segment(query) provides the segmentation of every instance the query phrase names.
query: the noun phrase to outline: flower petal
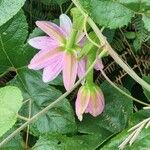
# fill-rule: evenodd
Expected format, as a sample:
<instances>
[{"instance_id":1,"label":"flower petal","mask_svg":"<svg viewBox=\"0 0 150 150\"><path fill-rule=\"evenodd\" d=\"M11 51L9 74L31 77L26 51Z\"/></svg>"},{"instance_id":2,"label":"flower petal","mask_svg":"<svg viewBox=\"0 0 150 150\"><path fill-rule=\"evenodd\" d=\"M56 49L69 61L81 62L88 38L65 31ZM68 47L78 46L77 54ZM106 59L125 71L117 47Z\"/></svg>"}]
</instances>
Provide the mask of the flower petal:
<instances>
[{"instance_id":1,"label":"flower petal","mask_svg":"<svg viewBox=\"0 0 150 150\"><path fill-rule=\"evenodd\" d=\"M88 113L89 113L95 117L102 113L104 108L104 97L102 91L98 88L99 89L94 88L97 89L91 93L89 103L85 112Z\"/></svg>"},{"instance_id":2,"label":"flower petal","mask_svg":"<svg viewBox=\"0 0 150 150\"><path fill-rule=\"evenodd\" d=\"M90 91L85 89L85 87L81 87L78 92L76 102L75 101L76 114L79 120L82 121L83 115L83 114L85 111L88 105L90 98Z\"/></svg>"},{"instance_id":3,"label":"flower petal","mask_svg":"<svg viewBox=\"0 0 150 150\"><path fill-rule=\"evenodd\" d=\"M55 40L56 40L60 43L62 44L64 42L66 34L60 27L55 24L51 22L45 21L37 21L36 24L39 28L49 35L49 36Z\"/></svg>"},{"instance_id":4,"label":"flower petal","mask_svg":"<svg viewBox=\"0 0 150 150\"><path fill-rule=\"evenodd\" d=\"M66 32L67 36L69 36L71 32L72 27L72 23L69 17L65 14L61 14L60 17L60 27Z\"/></svg>"},{"instance_id":5,"label":"flower petal","mask_svg":"<svg viewBox=\"0 0 150 150\"><path fill-rule=\"evenodd\" d=\"M66 89L66 90L70 90L73 86L75 82L77 74L77 70L78 64L77 57L76 53L74 53L64 52L63 65L63 77L64 85Z\"/></svg>"},{"instance_id":6,"label":"flower petal","mask_svg":"<svg viewBox=\"0 0 150 150\"><path fill-rule=\"evenodd\" d=\"M43 50L42 52L42 50L37 53L33 58L28 66L29 70L30 69L38 70L48 66L50 64L54 61L59 57L59 58L62 57L62 53L61 48L57 48L59 47L49 50Z\"/></svg>"},{"instance_id":7,"label":"flower petal","mask_svg":"<svg viewBox=\"0 0 150 150\"><path fill-rule=\"evenodd\" d=\"M99 108L98 106L97 109L95 112L95 114L96 116L102 113L104 109L105 104L104 97L104 96L101 90L97 91L96 92L98 103Z\"/></svg>"},{"instance_id":8,"label":"flower petal","mask_svg":"<svg viewBox=\"0 0 150 150\"><path fill-rule=\"evenodd\" d=\"M85 75L86 69L86 60L85 59L81 59L78 63L78 68L77 73L79 78L83 77L84 73ZM85 78L82 82L83 85L85 80Z\"/></svg>"},{"instance_id":9,"label":"flower petal","mask_svg":"<svg viewBox=\"0 0 150 150\"><path fill-rule=\"evenodd\" d=\"M28 43L33 47L37 49L46 50L50 49L55 46L55 47L60 45L58 43L58 42L47 36L42 36L40 37L36 37L29 40Z\"/></svg>"},{"instance_id":10,"label":"flower petal","mask_svg":"<svg viewBox=\"0 0 150 150\"><path fill-rule=\"evenodd\" d=\"M43 75L43 80L44 82L48 82L51 81L57 77L62 70L62 65L63 67L62 63L62 59L60 58L61 59L57 58L56 61L55 61L48 66L44 68Z\"/></svg>"},{"instance_id":11,"label":"flower petal","mask_svg":"<svg viewBox=\"0 0 150 150\"><path fill-rule=\"evenodd\" d=\"M83 41L87 40L86 39L85 36L85 33L83 32L79 32L77 36L77 41L76 39L77 43L80 43L80 41L82 45Z\"/></svg>"},{"instance_id":12,"label":"flower petal","mask_svg":"<svg viewBox=\"0 0 150 150\"><path fill-rule=\"evenodd\" d=\"M102 70L104 67L101 59L98 59L94 67L96 70Z\"/></svg>"}]
</instances>

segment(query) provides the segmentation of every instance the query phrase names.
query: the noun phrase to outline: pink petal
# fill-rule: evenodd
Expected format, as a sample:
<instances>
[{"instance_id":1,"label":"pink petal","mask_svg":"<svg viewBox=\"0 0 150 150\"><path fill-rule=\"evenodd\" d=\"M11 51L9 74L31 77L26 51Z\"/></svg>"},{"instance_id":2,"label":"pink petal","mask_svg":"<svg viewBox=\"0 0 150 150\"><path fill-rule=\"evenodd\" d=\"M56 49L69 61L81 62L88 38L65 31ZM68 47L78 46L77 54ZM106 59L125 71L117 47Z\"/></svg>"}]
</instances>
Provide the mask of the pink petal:
<instances>
[{"instance_id":1,"label":"pink petal","mask_svg":"<svg viewBox=\"0 0 150 150\"><path fill-rule=\"evenodd\" d=\"M85 111L88 105L90 98L90 94L89 90L86 90L85 87L81 87L78 92L76 101L75 106L76 110L76 114L79 120L82 121L83 115L83 114Z\"/></svg>"},{"instance_id":2,"label":"pink petal","mask_svg":"<svg viewBox=\"0 0 150 150\"><path fill-rule=\"evenodd\" d=\"M102 70L104 67L101 59L98 59L94 67L96 70Z\"/></svg>"},{"instance_id":3,"label":"pink petal","mask_svg":"<svg viewBox=\"0 0 150 150\"><path fill-rule=\"evenodd\" d=\"M104 97L104 96L101 90L100 91L96 91L98 103L98 107L99 106L97 110L95 111L98 113L95 113L96 116L102 113L104 109L105 104Z\"/></svg>"},{"instance_id":4,"label":"pink petal","mask_svg":"<svg viewBox=\"0 0 150 150\"><path fill-rule=\"evenodd\" d=\"M78 63L78 68L77 73L79 78L83 77L86 71L86 60L85 59L81 59ZM84 81L83 79L82 84L84 84L85 80Z\"/></svg>"},{"instance_id":5,"label":"pink petal","mask_svg":"<svg viewBox=\"0 0 150 150\"><path fill-rule=\"evenodd\" d=\"M82 48L84 45L87 39L88 38L84 37L79 41L81 42L78 42L78 45Z\"/></svg>"},{"instance_id":6,"label":"pink petal","mask_svg":"<svg viewBox=\"0 0 150 150\"><path fill-rule=\"evenodd\" d=\"M55 61L45 68L44 67L43 76L43 80L44 82L48 82L51 81L57 77L62 70L62 65L63 67L62 63L62 59L60 58L61 59L57 58L56 61Z\"/></svg>"},{"instance_id":7,"label":"pink petal","mask_svg":"<svg viewBox=\"0 0 150 150\"><path fill-rule=\"evenodd\" d=\"M86 38L85 37L85 33L83 32L79 32L77 36L77 41L76 39L77 43L79 43L83 40L84 42Z\"/></svg>"},{"instance_id":8,"label":"pink petal","mask_svg":"<svg viewBox=\"0 0 150 150\"><path fill-rule=\"evenodd\" d=\"M72 23L70 19L66 14L62 14L61 16L60 14L60 27L66 32L67 36L69 36L71 32L72 27Z\"/></svg>"},{"instance_id":9,"label":"pink petal","mask_svg":"<svg viewBox=\"0 0 150 150\"><path fill-rule=\"evenodd\" d=\"M54 59L60 58L62 57L62 53L61 48L53 48L55 49L47 50L43 50L42 52L42 50L37 53L33 58L28 66L29 70L30 69L38 70L48 66L50 64L54 61L56 60Z\"/></svg>"},{"instance_id":10,"label":"pink petal","mask_svg":"<svg viewBox=\"0 0 150 150\"><path fill-rule=\"evenodd\" d=\"M78 63L78 74L79 78L83 77L84 73L85 75L86 69L86 60L85 59L81 59Z\"/></svg>"},{"instance_id":11,"label":"pink petal","mask_svg":"<svg viewBox=\"0 0 150 150\"><path fill-rule=\"evenodd\" d=\"M103 94L99 88L98 89L100 90L96 90L91 93L89 103L85 112L88 113L89 113L95 117L99 115L103 112L104 106L104 98Z\"/></svg>"},{"instance_id":12,"label":"pink petal","mask_svg":"<svg viewBox=\"0 0 150 150\"><path fill-rule=\"evenodd\" d=\"M33 47L37 49L46 50L51 49L51 47L58 46L59 45L58 42L47 36L42 36L40 37L36 37L29 40L28 43Z\"/></svg>"},{"instance_id":13,"label":"pink petal","mask_svg":"<svg viewBox=\"0 0 150 150\"><path fill-rule=\"evenodd\" d=\"M77 74L77 68L78 64L77 57L76 53L65 52L64 54L63 63L63 77L64 85L66 89L66 90L70 90L73 86L75 82Z\"/></svg>"},{"instance_id":14,"label":"pink petal","mask_svg":"<svg viewBox=\"0 0 150 150\"><path fill-rule=\"evenodd\" d=\"M60 27L55 24L51 22L45 21L37 21L36 24L39 28L49 35L49 36L55 40L56 40L60 43L62 43L60 44L64 43L66 34Z\"/></svg>"}]
</instances>

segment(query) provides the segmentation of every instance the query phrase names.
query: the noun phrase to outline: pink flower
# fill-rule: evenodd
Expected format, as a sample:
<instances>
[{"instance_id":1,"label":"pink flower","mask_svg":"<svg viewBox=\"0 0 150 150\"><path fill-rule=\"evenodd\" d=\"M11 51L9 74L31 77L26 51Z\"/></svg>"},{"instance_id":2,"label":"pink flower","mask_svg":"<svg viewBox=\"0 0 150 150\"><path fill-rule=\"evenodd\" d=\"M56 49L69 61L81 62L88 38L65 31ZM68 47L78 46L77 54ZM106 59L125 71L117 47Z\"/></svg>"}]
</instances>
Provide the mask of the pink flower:
<instances>
[{"instance_id":1,"label":"pink flower","mask_svg":"<svg viewBox=\"0 0 150 150\"><path fill-rule=\"evenodd\" d=\"M79 120L82 121L83 115L83 113L89 113L93 116L95 117L102 113L104 108L104 98L103 94L101 90L97 85L93 84L94 85L90 85L90 87L87 85L85 85L81 87L80 88L78 92L78 93L75 106L76 106L76 114Z\"/></svg>"},{"instance_id":2,"label":"pink flower","mask_svg":"<svg viewBox=\"0 0 150 150\"><path fill-rule=\"evenodd\" d=\"M55 24L51 22L45 21L38 21L37 20L36 25L48 35L44 36L36 37L34 38L29 40L29 44L35 48L39 49L40 50L33 58L28 66L28 68L36 70L43 69L43 81L46 82L52 81L54 79L62 72L63 72L63 80L66 90L68 90L73 87L74 84L76 79L77 74L79 74L80 75L84 67L77 60L77 52L74 50L70 51L66 51L65 46L66 46L66 42L71 32L72 28L72 23L70 19L67 15L63 14L60 17L60 27ZM79 35L76 41L75 45L79 46L83 45L83 41L84 34L77 34Z\"/></svg>"}]
</instances>

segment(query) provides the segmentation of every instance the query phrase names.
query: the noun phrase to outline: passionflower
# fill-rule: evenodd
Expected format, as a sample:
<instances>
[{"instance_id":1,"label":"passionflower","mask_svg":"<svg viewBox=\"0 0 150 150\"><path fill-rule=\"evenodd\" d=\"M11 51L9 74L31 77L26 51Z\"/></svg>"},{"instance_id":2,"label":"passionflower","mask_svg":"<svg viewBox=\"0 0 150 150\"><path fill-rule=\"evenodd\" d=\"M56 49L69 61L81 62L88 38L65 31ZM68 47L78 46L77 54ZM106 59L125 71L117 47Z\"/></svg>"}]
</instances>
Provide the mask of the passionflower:
<instances>
[{"instance_id":1,"label":"passionflower","mask_svg":"<svg viewBox=\"0 0 150 150\"><path fill-rule=\"evenodd\" d=\"M32 59L29 65L28 66L29 69L38 70L43 69L43 81L46 82L52 81L54 79L62 72L63 72L63 80L66 90L68 90L73 87L74 83L75 83L76 77L79 73L80 76L84 67L82 64L82 61L78 62L77 59L77 51L73 49L74 50L68 51L66 49L66 44L72 30L72 23L70 19L67 15L63 14L61 15L60 16L60 26L48 21L37 21L36 24L39 28L47 34L46 36L41 36L33 38L29 40L29 44L33 47L40 50ZM81 33L76 34L78 35L76 39L75 44L77 47L81 47L83 44L84 40L84 35L85 34Z\"/></svg>"},{"instance_id":2,"label":"passionflower","mask_svg":"<svg viewBox=\"0 0 150 150\"><path fill-rule=\"evenodd\" d=\"M95 117L99 115L103 112L104 106L104 98L103 94L101 90L98 86L93 83L93 85L89 85L91 86L84 84L86 85L81 86L78 92L76 101L75 105L76 109L76 114L79 120L82 121L83 117L83 113L89 113L93 116Z\"/></svg>"}]
</instances>

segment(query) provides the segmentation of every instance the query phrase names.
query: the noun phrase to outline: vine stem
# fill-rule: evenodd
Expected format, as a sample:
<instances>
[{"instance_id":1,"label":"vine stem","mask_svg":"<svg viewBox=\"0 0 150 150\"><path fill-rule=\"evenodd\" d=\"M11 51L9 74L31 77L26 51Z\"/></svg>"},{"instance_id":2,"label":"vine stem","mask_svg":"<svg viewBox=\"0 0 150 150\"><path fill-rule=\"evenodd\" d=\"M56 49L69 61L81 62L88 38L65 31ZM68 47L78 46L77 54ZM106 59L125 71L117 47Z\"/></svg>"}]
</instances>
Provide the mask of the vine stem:
<instances>
[{"instance_id":1,"label":"vine stem","mask_svg":"<svg viewBox=\"0 0 150 150\"><path fill-rule=\"evenodd\" d=\"M69 6L65 12L66 15L68 12L69 12L73 5L73 1Z\"/></svg>"},{"instance_id":2,"label":"vine stem","mask_svg":"<svg viewBox=\"0 0 150 150\"><path fill-rule=\"evenodd\" d=\"M26 139L25 146L27 150L28 148L29 137L30 125L27 126L26 135ZM30 99L29 104L29 108L28 121L31 117L32 109L32 103Z\"/></svg>"},{"instance_id":3,"label":"vine stem","mask_svg":"<svg viewBox=\"0 0 150 150\"><path fill-rule=\"evenodd\" d=\"M103 70L102 69L100 70L105 79L116 89L121 93L134 101L141 104L146 106L150 106L150 104L148 104L137 99L128 94L115 85L107 76Z\"/></svg>"},{"instance_id":4,"label":"vine stem","mask_svg":"<svg viewBox=\"0 0 150 150\"><path fill-rule=\"evenodd\" d=\"M76 6L85 18L86 16L87 18L87 21L88 23L96 34L100 41L102 45L106 45L106 49L107 49L110 56L115 60L118 65L122 68L137 82L143 87L149 91L150 93L150 85L138 76L132 69L129 65L124 62L112 48L106 39L107 38L103 36L103 35L97 26L94 22L89 16L87 17L87 15L84 11L78 0L72 0L72 1Z\"/></svg>"},{"instance_id":5,"label":"vine stem","mask_svg":"<svg viewBox=\"0 0 150 150\"><path fill-rule=\"evenodd\" d=\"M70 94L81 82L93 68L97 61L97 59L94 60L94 61L88 69L82 78L80 78L72 88L72 89L68 91L62 95L56 100L50 104L38 113L32 117L17 129L13 132L6 138L0 143L0 147L1 147L8 142L16 135L22 130L27 127L27 126L35 121L40 117L46 113L46 112L52 108L57 104L60 102ZM101 58L105 55L106 51L104 49L99 55L100 59Z\"/></svg>"},{"instance_id":6,"label":"vine stem","mask_svg":"<svg viewBox=\"0 0 150 150\"><path fill-rule=\"evenodd\" d=\"M103 70L102 68L101 70L100 70L105 79L116 89L121 93L126 96L132 99L132 100L137 102L148 107L149 105L150 107L150 104L148 104L144 102L133 97L122 90L113 83L108 77ZM87 16L84 21L84 31L87 38L92 44L99 48L99 44L95 43L89 36L87 32L86 26L87 18Z\"/></svg>"}]
</instances>

